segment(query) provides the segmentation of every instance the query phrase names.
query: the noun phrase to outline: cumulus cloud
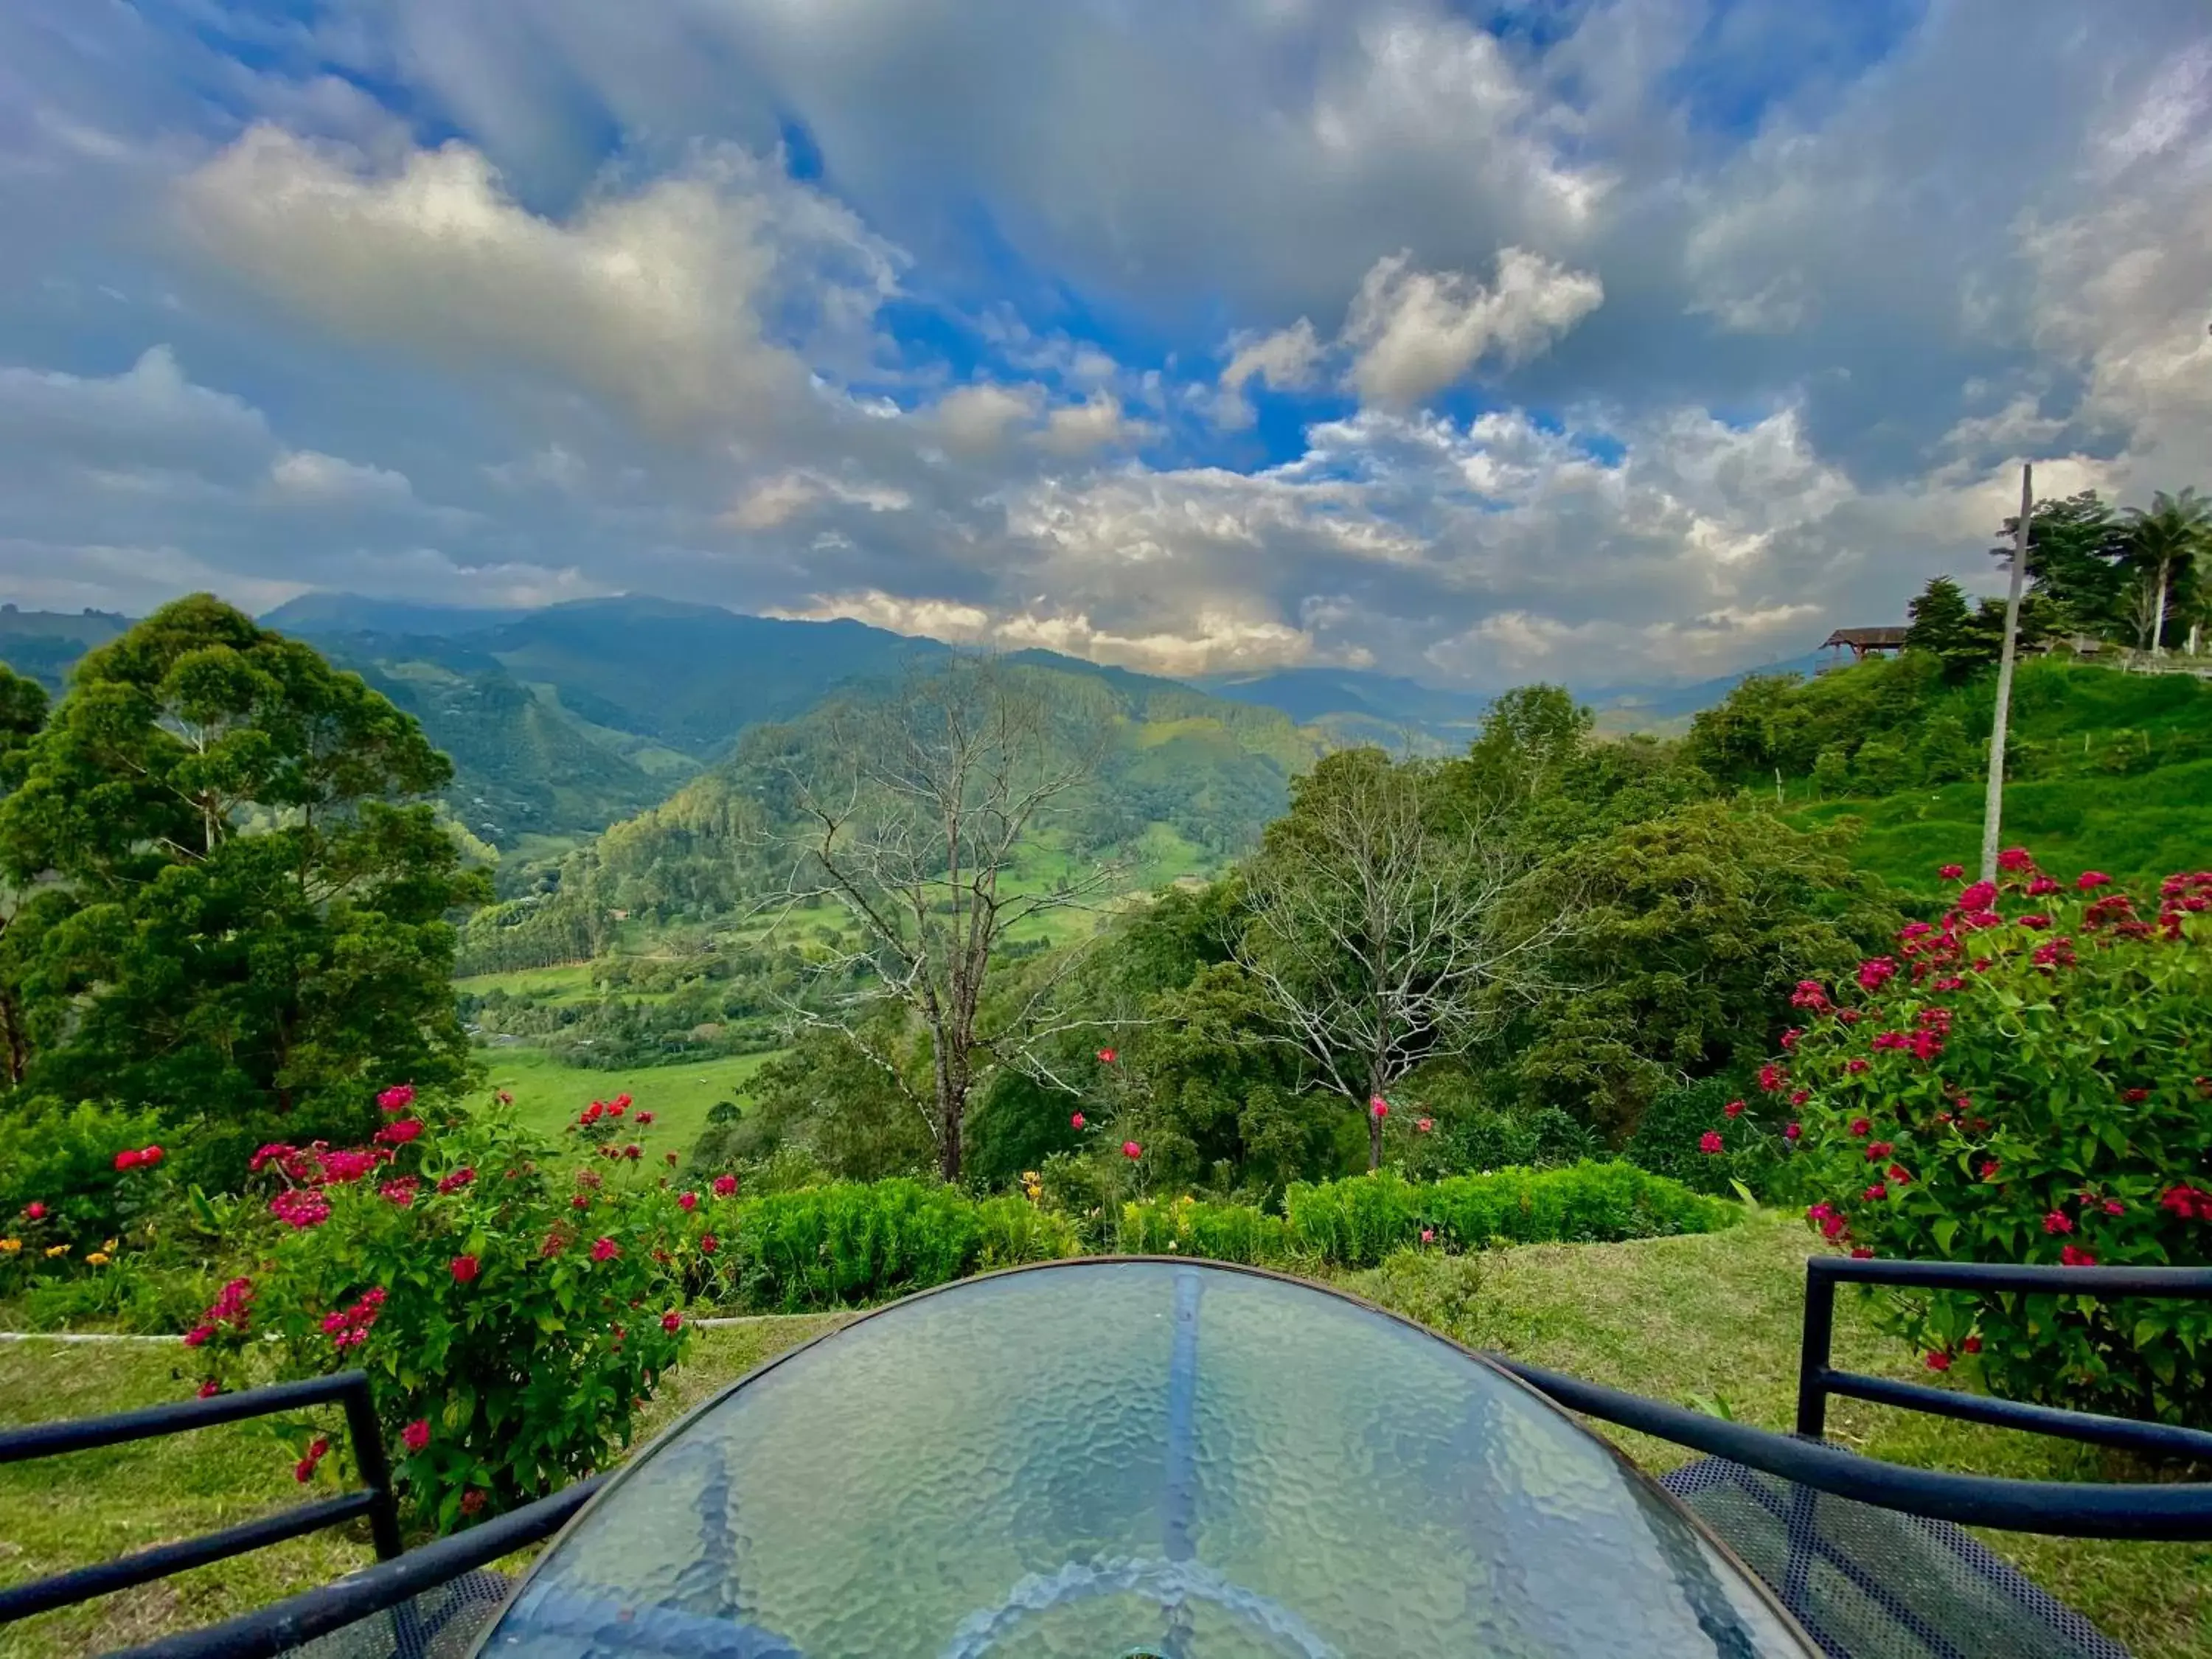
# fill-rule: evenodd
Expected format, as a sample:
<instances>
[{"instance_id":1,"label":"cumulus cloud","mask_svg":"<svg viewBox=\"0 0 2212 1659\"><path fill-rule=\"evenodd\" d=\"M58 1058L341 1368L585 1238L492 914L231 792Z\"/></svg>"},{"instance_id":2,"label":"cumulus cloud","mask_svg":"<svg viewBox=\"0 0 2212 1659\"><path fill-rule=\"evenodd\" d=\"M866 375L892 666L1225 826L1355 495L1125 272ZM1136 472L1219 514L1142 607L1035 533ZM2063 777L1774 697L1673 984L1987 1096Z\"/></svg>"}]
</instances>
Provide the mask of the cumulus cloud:
<instances>
[{"instance_id":1,"label":"cumulus cloud","mask_svg":"<svg viewBox=\"0 0 2212 1659\"><path fill-rule=\"evenodd\" d=\"M1004 446L1010 428L1034 422L1043 403L1042 389L1033 384L1007 386L985 382L955 388L941 396L922 418L927 434L949 450L969 458L988 457Z\"/></svg>"},{"instance_id":2,"label":"cumulus cloud","mask_svg":"<svg viewBox=\"0 0 2212 1659\"><path fill-rule=\"evenodd\" d=\"M1255 337L1247 337L1234 343L1235 349L1219 377L1220 395L1215 416L1221 425L1232 428L1250 424L1255 415L1244 391L1248 382L1256 378L1274 391L1300 389L1312 383L1323 350L1310 320L1301 316L1291 326Z\"/></svg>"},{"instance_id":3,"label":"cumulus cloud","mask_svg":"<svg viewBox=\"0 0 2212 1659\"><path fill-rule=\"evenodd\" d=\"M1134 447L1146 441L1158 429L1150 422L1126 416L1120 398L1103 390L1080 404L1052 409L1036 440L1037 446L1053 456L1080 457L1103 448Z\"/></svg>"},{"instance_id":4,"label":"cumulus cloud","mask_svg":"<svg viewBox=\"0 0 2212 1659\"><path fill-rule=\"evenodd\" d=\"M379 169L355 154L261 124L185 179L179 209L208 256L301 312L366 341L565 379L619 401L654 426L668 429L762 410L763 400L803 397L808 372L794 344L768 331L769 313L818 354L847 349L870 327L875 306L896 291L896 255L842 208L738 150L704 151L683 171L633 192L596 195L564 222L538 216L516 202L486 156L459 141L410 154L397 169Z\"/></svg>"},{"instance_id":5,"label":"cumulus cloud","mask_svg":"<svg viewBox=\"0 0 2212 1659\"><path fill-rule=\"evenodd\" d=\"M1481 359L1494 354L1510 365L1541 350L1600 305L1605 290L1598 278L1516 246L1498 253L1495 284L1488 287L1460 271L1419 271L1407 251L1382 258L1370 269L1353 299L1342 339L1355 355L1346 380L1365 403L1399 407L1416 404L1466 375Z\"/></svg>"}]
</instances>

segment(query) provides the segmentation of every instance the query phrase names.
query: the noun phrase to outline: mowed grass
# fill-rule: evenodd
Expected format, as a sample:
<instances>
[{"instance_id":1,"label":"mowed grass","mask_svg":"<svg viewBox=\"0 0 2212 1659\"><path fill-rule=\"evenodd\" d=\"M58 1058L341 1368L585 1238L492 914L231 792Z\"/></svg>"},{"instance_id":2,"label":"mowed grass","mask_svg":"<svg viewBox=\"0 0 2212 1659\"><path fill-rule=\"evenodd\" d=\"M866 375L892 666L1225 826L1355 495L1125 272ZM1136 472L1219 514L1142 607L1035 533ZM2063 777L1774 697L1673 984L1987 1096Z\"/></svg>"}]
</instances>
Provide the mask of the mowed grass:
<instances>
[{"instance_id":1,"label":"mowed grass","mask_svg":"<svg viewBox=\"0 0 2212 1659\"><path fill-rule=\"evenodd\" d=\"M1794 1413L1796 1352L1808 1234L1796 1223L1765 1215L1724 1233L1613 1245L1534 1245L1467 1258L1410 1258L1341 1282L1467 1342L1662 1399L1723 1403L1738 1420L1786 1430ZM12 1582L234 1521L295 1499L288 1451L253 1429L241 1427L46 1464L0 1468L0 1582ZM2212 1656L2212 1546L2111 1544L1984 1533L1986 1540L2145 1659ZM91 1652L223 1617L367 1563L367 1543L359 1536L302 1541L0 1632L0 1656ZM85 1414L181 1397L191 1387L172 1348L88 1348L35 1342L0 1345L0 1423ZM2137 1474L2082 1448L1839 1401L1832 1407L1831 1437L1873 1455L1929 1468L2047 1479L2129 1479ZM782 1348L831 1328L838 1317L798 1316L702 1332L690 1358L672 1373L648 1413L649 1432ZM1926 1377L1847 1295L1838 1307L1836 1363L1875 1374ZM1655 1474L1686 1460L1681 1449L1596 1425Z\"/></svg>"},{"instance_id":2,"label":"mowed grass","mask_svg":"<svg viewBox=\"0 0 2212 1659\"><path fill-rule=\"evenodd\" d=\"M488 1070L487 1087L512 1094L520 1120L544 1134L557 1135L592 1101L629 1092L637 1108L655 1114L647 1149L653 1153L671 1150L685 1154L706 1126L708 1113L718 1101L736 1099L750 1077L773 1056L770 1053L729 1056L676 1065L584 1069L562 1064L540 1048L516 1045L481 1050L477 1055Z\"/></svg>"}]
</instances>

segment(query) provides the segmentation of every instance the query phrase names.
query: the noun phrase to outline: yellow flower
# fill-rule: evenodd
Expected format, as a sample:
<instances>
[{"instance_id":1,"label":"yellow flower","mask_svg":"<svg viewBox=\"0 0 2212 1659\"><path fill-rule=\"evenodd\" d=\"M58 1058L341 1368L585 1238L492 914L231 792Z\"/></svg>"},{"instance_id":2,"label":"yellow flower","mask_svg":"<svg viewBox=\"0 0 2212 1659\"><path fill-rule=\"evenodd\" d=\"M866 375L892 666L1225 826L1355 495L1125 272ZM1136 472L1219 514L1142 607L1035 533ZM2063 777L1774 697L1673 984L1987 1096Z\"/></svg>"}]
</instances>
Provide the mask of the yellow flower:
<instances>
[{"instance_id":1,"label":"yellow flower","mask_svg":"<svg viewBox=\"0 0 2212 1659\"><path fill-rule=\"evenodd\" d=\"M66 1244L58 1244L46 1249L45 1255L50 1260L67 1254L70 1247Z\"/></svg>"},{"instance_id":2,"label":"yellow flower","mask_svg":"<svg viewBox=\"0 0 2212 1659\"><path fill-rule=\"evenodd\" d=\"M88 1264L96 1267L107 1265L112 1258L107 1254L100 1250L89 1254L85 1259Z\"/></svg>"},{"instance_id":3,"label":"yellow flower","mask_svg":"<svg viewBox=\"0 0 2212 1659\"><path fill-rule=\"evenodd\" d=\"M20 1251L21 1248L21 1242L20 1238L14 1237L0 1238L0 1252L13 1254Z\"/></svg>"},{"instance_id":4,"label":"yellow flower","mask_svg":"<svg viewBox=\"0 0 2212 1659\"><path fill-rule=\"evenodd\" d=\"M102 1251L112 1254L118 1249L118 1239L111 1237L104 1243L100 1248Z\"/></svg>"}]
</instances>

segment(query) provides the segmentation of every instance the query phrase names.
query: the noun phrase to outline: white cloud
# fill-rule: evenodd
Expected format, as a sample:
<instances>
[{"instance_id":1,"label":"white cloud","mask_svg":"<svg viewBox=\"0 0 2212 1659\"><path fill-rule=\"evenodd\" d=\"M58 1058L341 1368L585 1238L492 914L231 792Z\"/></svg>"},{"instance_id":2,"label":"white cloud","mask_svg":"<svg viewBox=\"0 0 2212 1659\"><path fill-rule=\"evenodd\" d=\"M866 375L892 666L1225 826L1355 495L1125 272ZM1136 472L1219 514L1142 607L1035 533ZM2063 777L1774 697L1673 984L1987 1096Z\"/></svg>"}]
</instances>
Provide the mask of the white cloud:
<instances>
[{"instance_id":1,"label":"white cloud","mask_svg":"<svg viewBox=\"0 0 2212 1659\"><path fill-rule=\"evenodd\" d=\"M313 451L290 451L279 457L270 469L269 483L272 493L282 499L316 504L376 503L388 505L411 505L415 495L410 482L403 473L354 463Z\"/></svg>"},{"instance_id":2,"label":"white cloud","mask_svg":"<svg viewBox=\"0 0 2212 1659\"><path fill-rule=\"evenodd\" d=\"M661 429L738 417L769 418L769 404L804 396L807 375L793 346L769 335L763 318L774 310L821 354L851 350L871 327L874 307L895 291L897 256L842 208L735 150L702 153L684 170L632 193L596 195L564 222L532 214L513 199L485 155L458 142L410 155L398 171L372 169L352 155L261 125L186 179L179 204L207 256L304 313L374 344L400 343L440 361L487 362L564 379L620 403Z\"/></svg>"},{"instance_id":3,"label":"white cloud","mask_svg":"<svg viewBox=\"0 0 2212 1659\"><path fill-rule=\"evenodd\" d=\"M1460 272L1415 270L1409 251L1380 258L1367 274L1352 301L1342 339L1356 355L1346 380L1364 403L1389 407L1413 406L1459 380L1492 352L1510 365L1541 350L1600 305L1605 290L1599 279L1521 248L1510 246L1498 252L1494 288Z\"/></svg>"},{"instance_id":4,"label":"white cloud","mask_svg":"<svg viewBox=\"0 0 2212 1659\"><path fill-rule=\"evenodd\" d=\"M732 528L754 532L772 530L786 526L820 502L860 507L876 514L903 511L913 505L912 496L900 489L864 482L854 483L817 471L795 470L772 476L751 488L723 517L720 522Z\"/></svg>"},{"instance_id":5,"label":"white cloud","mask_svg":"<svg viewBox=\"0 0 2212 1659\"><path fill-rule=\"evenodd\" d=\"M1147 441L1158 430L1152 423L1125 416L1121 400L1111 392L1100 391L1082 404L1053 409L1034 441L1047 453L1061 457L1078 457L1102 448L1133 447Z\"/></svg>"},{"instance_id":6,"label":"white cloud","mask_svg":"<svg viewBox=\"0 0 2212 1659\"><path fill-rule=\"evenodd\" d=\"M1219 377L1220 396L1217 403L1216 419L1223 427L1233 428L1250 425L1255 416L1244 391L1248 382L1256 378L1273 390L1299 389L1312 383L1323 350L1310 320L1301 316L1292 325L1258 337L1243 337L1236 342L1232 356Z\"/></svg>"},{"instance_id":7,"label":"white cloud","mask_svg":"<svg viewBox=\"0 0 2212 1659\"><path fill-rule=\"evenodd\" d=\"M1034 422L1043 404L1042 388L1031 384L1010 386L984 382L957 387L943 395L921 419L927 433L947 449L967 458L982 458L996 453L1004 445L1009 428Z\"/></svg>"}]
</instances>

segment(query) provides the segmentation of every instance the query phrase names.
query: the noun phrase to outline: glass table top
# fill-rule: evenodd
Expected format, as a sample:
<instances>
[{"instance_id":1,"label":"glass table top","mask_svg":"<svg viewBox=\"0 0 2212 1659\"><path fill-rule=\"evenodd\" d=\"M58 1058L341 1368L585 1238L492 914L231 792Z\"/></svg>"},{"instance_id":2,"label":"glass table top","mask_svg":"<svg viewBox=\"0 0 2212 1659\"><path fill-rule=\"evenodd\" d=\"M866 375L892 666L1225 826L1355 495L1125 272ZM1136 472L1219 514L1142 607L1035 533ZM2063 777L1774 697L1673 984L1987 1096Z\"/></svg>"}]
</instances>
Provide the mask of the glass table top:
<instances>
[{"instance_id":1,"label":"glass table top","mask_svg":"<svg viewBox=\"0 0 2212 1659\"><path fill-rule=\"evenodd\" d=\"M501 1659L578 1659L583 1655L811 1659L860 1655L1213 1659L1219 1656L1806 1656L1814 1652L1757 1585L1668 1498L1572 1419L1508 1375L1418 1328L1313 1285L1217 1266L1113 1259L1073 1261L964 1282L896 1304L771 1364L677 1425L612 1480L541 1558L477 1650Z\"/></svg>"}]
</instances>

